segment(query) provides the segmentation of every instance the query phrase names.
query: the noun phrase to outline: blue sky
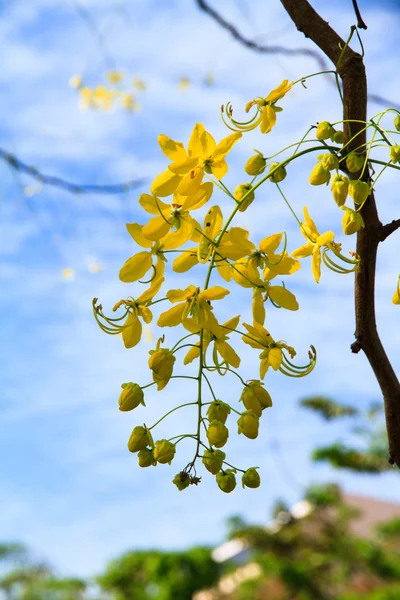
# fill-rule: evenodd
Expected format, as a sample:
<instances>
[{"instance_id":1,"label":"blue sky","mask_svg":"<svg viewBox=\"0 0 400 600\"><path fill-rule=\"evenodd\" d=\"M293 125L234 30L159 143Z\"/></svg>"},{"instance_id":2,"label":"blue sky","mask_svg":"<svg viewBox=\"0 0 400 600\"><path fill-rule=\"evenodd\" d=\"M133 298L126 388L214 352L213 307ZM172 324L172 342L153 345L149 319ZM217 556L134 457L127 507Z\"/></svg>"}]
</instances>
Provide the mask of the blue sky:
<instances>
[{"instance_id":1,"label":"blue sky","mask_svg":"<svg viewBox=\"0 0 400 600\"><path fill-rule=\"evenodd\" d=\"M117 270L135 250L124 223L147 218L137 203L138 192L112 197L72 196L49 186L26 198L22 190L33 181L13 174L5 164L1 165L1 403L0 538L24 541L66 574L89 575L100 571L108 560L130 547L181 547L201 543L217 543L224 538L224 519L238 512L253 522L266 522L274 500L280 497L292 502L299 499L306 484L317 481L339 480L347 491L398 500L400 484L394 473L375 478L333 472L324 466L310 464L308 457L313 446L347 435L340 424L327 426L296 407L300 396L323 393L364 407L381 396L364 356L349 353L354 331L351 278L324 271L319 287L313 283L308 262L289 283L301 306L297 314L268 308L266 323L272 334L296 346L300 362L312 342L320 352L317 368L308 378L294 382L275 372L265 379L275 405L263 419L260 437L253 442L232 433L227 449L232 461L245 466L259 465L263 484L260 489L223 495L207 475L198 488L179 493L170 481L193 450L182 445L173 465L141 470L125 445L134 424L154 421L178 400L192 398L192 385L170 385L161 393L147 391L147 407L125 415L116 409L120 383L126 381L150 382L146 364L151 342L127 352L119 338L106 336L96 327L91 314L91 299L97 295L108 310L119 298L137 294L138 286L119 283ZM5 54L0 74L1 146L45 171L78 182L103 184L145 177L150 181L166 164L155 139L162 132L185 142L195 122L200 120L218 139L227 133L219 117L219 106L230 99L239 115L248 99L267 93L285 78L296 79L315 70L313 62L305 58L264 57L243 49L187 0L115 2L111 0L88 0L83 4L105 34L107 48L126 77L140 76L149 86L139 99L143 109L138 113L82 111L68 81L72 74L82 73L90 86L101 82L110 64L72 2L18 0L0 6L0 35ZM231 154L227 185L233 188L244 179L243 165L255 147L269 154L300 138L305 128L318 121L340 119L339 105L331 84L320 77L309 82L307 91L298 86L285 100L276 129L266 138L255 132L248 134ZM397 100L400 94L396 44L400 19L392 2L378 8L367 2L362 13L370 28L364 34L370 91ZM225 1L217 5L246 35L292 47L312 45L295 31L279 3ZM399 269L394 260L397 240L392 235L381 249L377 282L377 311L381 337L397 371L400 363L396 348L396 307L390 303ZM237 222L250 229L255 239L286 229L291 249L302 243L294 220L271 186L265 186L254 204ZM321 230L334 227L340 236L340 217L327 189L311 189L307 181L313 161L306 159L292 169L284 189L299 214L306 202ZM350 2L331 3L327 10L321 0L314 4L345 38L354 19ZM379 211L384 222L392 219L396 199L394 177L390 174L378 184ZM158 438L192 428L195 415L188 407L159 427ZM249 294L236 289L219 313L222 318L239 313L249 320ZM255 377L256 352L241 346L243 377ZM236 397L241 391L234 380L226 378L215 386L222 398ZM198 272L180 278L170 273L170 287L182 287L197 280ZM181 77L190 77L191 86L183 93L178 86ZM65 281L61 270L68 267L75 271L75 280ZM203 84L210 71L216 79L212 87ZM101 273L91 273L91 264L101 264ZM353 249L354 239L345 240L345 251ZM227 208L227 201L215 194L214 200ZM371 104L371 116L381 108Z\"/></svg>"}]
</instances>

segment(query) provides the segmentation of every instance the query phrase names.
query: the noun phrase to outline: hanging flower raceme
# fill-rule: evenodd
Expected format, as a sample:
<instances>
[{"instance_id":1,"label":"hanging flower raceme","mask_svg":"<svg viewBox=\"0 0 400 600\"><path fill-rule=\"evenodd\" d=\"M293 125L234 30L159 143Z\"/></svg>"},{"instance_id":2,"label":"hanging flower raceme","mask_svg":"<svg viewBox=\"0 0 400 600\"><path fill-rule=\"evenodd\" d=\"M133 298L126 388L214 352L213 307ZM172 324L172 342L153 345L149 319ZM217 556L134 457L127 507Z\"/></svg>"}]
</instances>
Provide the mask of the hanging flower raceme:
<instances>
[{"instance_id":1,"label":"hanging flower raceme","mask_svg":"<svg viewBox=\"0 0 400 600\"><path fill-rule=\"evenodd\" d=\"M249 121L245 122L236 121L232 116L233 110L230 102L227 103L226 107L222 106L222 118L227 127L234 131L239 131L243 132L252 130L259 126L262 134L269 133L276 123L276 113L284 110L275 103L283 98L292 87L294 83L284 79L279 86L273 90L264 98L258 97L246 104L246 113L248 113L254 105L257 109L255 115Z\"/></svg>"},{"instance_id":2,"label":"hanging flower raceme","mask_svg":"<svg viewBox=\"0 0 400 600\"><path fill-rule=\"evenodd\" d=\"M126 348L131 348L137 345L141 339L142 331L142 324L140 318L146 323L152 322L152 312L148 307L164 282L164 278L157 278L152 281L150 288L140 295L137 299L129 298L125 300L121 300L114 306L113 311L117 311L119 308L124 307L125 311L121 317L115 318L106 317L102 309L102 305L97 305L97 297L93 301L93 312L96 320L102 330L106 333L113 335L122 334L123 341Z\"/></svg>"},{"instance_id":3,"label":"hanging flower raceme","mask_svg":"<svg viewBox=\"0 0 400 600\"><path fill-rule=\"evenodd\" d=\"M262 350L260 357L260 379L263 380L270 366L275 371L279 371L288 376L293 377L302 377L307 375L314 369L316 362L316 352L314 347L310 346L311 350L309 353L309 362L303 366L296 366L287 358L286 352L292 359L296 354L294 348L282 341L275 342L269 332L262 326L258 323L254 322L253 326L244 323L244 326L249 333L242 336L242 340L247 344L253 348Z\"/></svg>"},{"instance_id":4,"label":"hanging flower raceme","mask_svg":"<svg viewBox=\"0 0 400 600\"><path fill-rule=\"evenodd\" d=\"M352 272L358 268L359 260L357 256L353 259L348 259L341 254L341 244L334 242L334 233L330 231L320 234L314 222L309 215L307 207L304 207L304 215L305 221L301 223L301 232L308 242L291 253L294 258L303 258L312 256L312 271L315 280L318 284L321 276L321 256L324 263L329 269L338 273L344 274ZM345 267L334 262L326 253L330 251L343 262L349 265L349 267Z\"/></svg>"},{"instance_id":5,"label":"hanging flower raceme","mask_svg":"<svg viewBox=\"0 0 400 600\"><path fill-rule=\"evenodd\" d=\"M203 180L204 174L212 174L217 180L221 180L227 173L228 167L225 158L235 144L241 136L240 132L229 135L217 144L211 134L207 132L201 123L197 123L194 128L190 137L187 152L182 142L177 142L164 135L157 137L161 149L166 156L173 161L168 168L156 177L151 186L151 192L157 196L165 197L176 192L184 196L191 196L197 193Z\"/></svg>"}]
</instances>

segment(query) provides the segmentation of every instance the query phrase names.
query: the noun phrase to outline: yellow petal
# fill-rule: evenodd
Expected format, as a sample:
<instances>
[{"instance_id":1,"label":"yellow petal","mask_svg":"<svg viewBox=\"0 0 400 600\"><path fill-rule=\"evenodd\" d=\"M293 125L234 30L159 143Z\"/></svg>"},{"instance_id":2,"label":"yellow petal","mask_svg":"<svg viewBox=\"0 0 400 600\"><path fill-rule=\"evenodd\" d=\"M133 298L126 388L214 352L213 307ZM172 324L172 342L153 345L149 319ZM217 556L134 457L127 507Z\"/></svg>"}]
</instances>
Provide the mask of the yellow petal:
<instances>
[{"instance_id":1,"label":"yellow petal","mask_svg":"<svg viewBox=\"0 0 400 600\"><path fill-rule=\"evenodd\" d=\"M131 348L137 345L141 338L142 330L142 325L138 317L135 313L131 312L128 316L125 322L122 332L123 341L126 348Z\"/></svg>"},{"instance_id":2,"label":"yellow petal","mask_svg":"<svg viewBox=\"0 0 400 600\"><path fill-rule=\"evenodd\" d=\"M314 248L314 244L312 243L308 243L298 248L292 252L292 256L296 258L304 258L310 256L312 253Z\"/></svg>"},{"instance_id":3,"label":"yellow petal","mask_svg":"<svg viewBox=\"0 0 400 600\"><path fill-rule=\"evenodd\" d=\"M184 161L171 163L168 167L170 171L176 174L180 175L184 175L194 168L198 163L198 157L190 158L192 157L186 157Z\"/></svg>"},{"instance_id":4,"label":"yellow petal","mask_svg":"<svg viewBox=\"0 0 400 600\"><path fill-rule=\"evenodd\" d=\"M261 360L260 365L260 379L263 380L267 372L270 365L269 364L268 358L265 358Z\"/></svg>"},{"instance_id":5,"label":"yellow petal","mask_svg":"<svg viewBox=\"0 0 400 600\"><path fill-rule=\"evenodd\" d=\"M282 232L267 237L262 240L259 245L260 251L266 254L274 253L279 246L283 236Z\"/></svg>"},{"instance_id":6,"label":"yellow petal","mask_svg":"<svg viewBox=\"0 0 400 600\"><path fill-rule=\"evenodd\" d=\"M312 271L314 278L317 283L319 283L320 278L321 274L321 252L319 247L315 245L315 249L312 256Z\"/></svg>"},{"instance_id":7,"label":"yellow petal","mask_svg":"<svg viewBox=\"0 0 400 600\"><path fill-rule=\"evenodd\" d=\"M257 292L253 294L252 308L252 312L253 320L261 325L264 325L265 319L265 305L262 296L261 292Z\"/></svg>"},{"instance_id":8,"label":"yellow petal","mask_svg":"<svg viewBox=\"0 0 400 600\"><path fill-rule=\"evenodd\" d=\"M192 362L200 356L200 349L199 344L196 344L195 346L190 349L184 358L184 362L183 360L184 365L190 364Z\"/></svg>"},{"instance_id":9,"label":"yellow petal","mask_svg":"<svg viewBox=\"0 0 400 600\"><path fill-rule=\"evenodd\" d=\"M179 302L181 302L187 298L191 297L195 293L197 289L194 285L190 285L189 287L184 290L178 289L173 290L169 290L166 295L170 302L174 303Z\"/></svg>"},{"instance_id":10,"label":"yellow petal","mask_svg":"<svg viewBox=\"0 0 400 600\"><path fill-rule=\"evenodd\" d=\"M279 86L270 92L270 94L264 99L272 103L284 97L289 90L290 90L293 85L293 81L290 84L288 80L283 80Z\"/></svg>"},{"instance_id":11,"label":"yellow petal","mask_svg":"<svg viewBox=\"0 0 400 600\"><path fill-rule=\"evenodd\" d=\"M195 319L191 317L184 319L183 324L184 327L191 333L199 333L201 329ZM203 336L203 341L205 338L205 336Z\"/></svg>"},{"instance_id":12,"label":"yellow petal","mask_svg":"<svg viewBox=\"0 0 400 600\"><path fill-rule=\"evenodd\" d=\"M212 135L205 130L196 139L196 143L193 147L193 152L195 152L194 147L197 152L192 154L204 159L206 159L211 156L211 155L215 149L216 145L215 141Z\"/></svg>"},{"instance_id":13,"label":"yellow petal","mask_svg":"<svg viewBox=\"0 0 400 600\"><path fill-rule=\"evenodd\" d=\"M217 162L213 161L211 165L211 170L212 174L216 177L216 179L220 180L225 176L228 171L228 165L226 161L225 160L221 160Z\"/></svg>"},{"instance_id":14,"label":"yellow petal","mask_svg":"<svg viewBox=\"0 0 400 600\"><path fill-rule=\"evenodd\" d=\"M224 261L223 261L216 263L218 264L217 269L219 274L224 280L228 282L231 280L232 276L232 271L231 266Z\"/></svg>"},{"instance_id":15,"label":"yellow petal","mask_svg":"<svg viewBox=\"0 0 400 600\"><path fill-rule=\"evenodd\" d=\"M150 287L144 292L136 299L138 303L144 304L149 301L153 299L160 289L164 281L163 277L158 278L157 276L151 283Z\"/></svg>"},{"instance_id":16,"label":"yellow petal","mask_svg":"<svg viewBox=\"0 0 400 600\"><path fill-rule=\"evenodd\" d=\"M324 246L333 241L334 237L334 232L330 231L327 231L319 236L316 241L317 246Z\"/></svg>"},{"instance_id":17,"label":"yellow petal","mask_svg":"<svg viewBox=\"0 0 400 600\"><path fill-rule=\"evenodd\" d=\"M171 226L163 217L159 216L160 217L155 217L150 220L147 225L143 226L142 233L145 238L155 241L159 241L161 238L165 237L170 230Z\"/></svg>"},{"instance_id":18,"label":"yellow petal","mask_svg":"<svg viewBox=\"0 0 400 600\"><path fill-rule=\"evenodd\" d=\"M171 327L176 326L182 322L182 317L184 312L186 308L186 303L184 302L172 307L168 310L160 315L157 323L161 328L166 326Z\"/></svg>"},{"instance_id":19,"label":"yellow petal","mask_svg":"<svg viewBox=\"0 0 400 600\"><path fill-rule=\"evenodd\" d=\"M193 230L191 235L189 239L191 241L199 243L204 240L204 236L202 234L202 229L200 225L196 220L191 217L190 218L190 219L193 225Z\"/></svg>"},{"instance_id":20,"label":"yellow petal","mask_svg":"<svg viewBox=\"0 0 400 600\"><path fill-rule=\"evenodd\" d=\"M276 347L270 350L268 356L268 360L271 367L276 371L278 370L281 365L282 361L282 351L280 348Z\"/></svg>"},{"instance_id":21,"label":"yellow petal","mask_svg":"<svg viewBox=\"0 0 400 600\"><path fill-rule=\"evenodd\" d=\"M239 323L240 317L240 315L238 315L234 317L223 323L222 327L224 327L232 329L236 329ZM230 332L227 332L227 336L229 333Z\"/></svg>"},{"instance_id":22,"label":"yellow petal","mask_svg":"<svg viewBox=\"0 0 400 600\"><path fill-rule=\"evenodd\" d=\"M268 258L271 261L266 268L264 272L264 277L267 278L266 271L270 271L276 275L287 275L292 274L300 269L301 265L299 261L286 255L282 258L278 255L269 255Z\"/></svg>"},{"instance_id":23,"label":"yellow petal","mask_svg":"<svg viewBox=\"0 0 400 600\"><path fill-rule=\"evenodd\" d=\"M175 272L181 273L186 272L198 263L197 252L197 248L191 248L184 252L175 259L173 263L172 268Z\"/></svg>"},{"instance_id":24,"label":"yellow petal","mask_svg":"<svg viewBox=\"0 0 400 600\"><path fill-rule=\"evenodd\" d=\"M206 290L204 290L199 293L199 299L204 300L208 301L221 299L223 298L230 293L230 291L222 287L218 286L214 286Z\"/></svg>"},{"instance_id":25,"label":"yellow petal","mask_svg":"<svg viewBox=\"0 0 400 600\"><path fill-rule=\"evenodd\" d=\"M215 341L215 346L217 350L224 360L235 368L238 368L240 364L240 357L236 353L232 347L226 342Z\"/></svg>"},{"instance_id":26,"label":"yellow petal","mask_svg":"<svg viewBox=\"0 0 400 600\"><path fill-rule=\"evenodd\" d=\"M303 209L305 220L302 224L301 229L302 233L306 239L310 240L314 242L319 235L319 233L314 222L311 218L308 212L308 208L304 207Z\"/></svg>"},{"instance_id":27,"label":"yellow petal","mask_svg":"<svg viewBox=\"0 0 400 600\"><path fill-rule=\"evenodd\" d=\"M269 296L274 303L283 308L294 311L298 310L299 306L297 302L296 298L293 293L292 293L283 286L268 286L268 292Z\"/></svg>"},{"instance_id":28,"label":"yellow petal","mask_svg":"<svg viewBox=\"0 0 400 600\"><path fill-rule=\"evenodd\" d=\"M158 142L163 153L169 158L173 161L181 161L185 159L187 155L184 145L180 142L175 141L163 134L158 135Z\"/></svg>"},{"instance_id":29,"label":"yellow petal","mask_svg":"<svg viewBox=\"0 0 400 600\"><path fill-rule=\"evenodd\" d=\"M191 136L189 140L188 146L189 156L194 157L200 157L203 149L203 145L201 139L202 135L205 131L204 127L201 123L197 123L194 127Z\"/></svg>"},{"instance_id":30,"label":"yellow petal","mask_svg":"<svg viewBox=\"0 0 400 600\"><path fill-rule=\"evenodd\" d=\"M152 241L144 237L142 232L143 226L139 224L135 223L127 223L126 227L129 233L134 240L139 246L147 248L152 248Z\"/></svg>"},{"instance_id":31,"label":"yellow petal","mask_svg":"<svg viewBox=\"0 0 400 600\"><path fill-rule=\"evenodd\" d=\"M224 158L229 152L237 141L242 137L242 132L236 132L229 135L220 141L212 154L212 158L214 162L217 162Z\"/></svg>"},{"instance_id":32,"label":"yellow petal","mask_svg":"<svg viewBox=\"0 0 400 600\"><path fill-rule=\"evenodd\" d=\"M165 261L161 259L163 258L158 257L157 260L157 261L154 267L155 269L154 277L158 279L162 278L164 274L165 270Z\"/></svg>"},{"instance_id":33,"label":"yellow petal","mask_svg":"<svg viewBox=\"0 0 400 600\"><path fill-rule=\"evenodd\" d=\"M201 185L198 191L195 195L191 196L181 197L184 199L181 203L184 210L195 210L202 207L210 198L213 192L213 182L206 182Z\"/></svg>"},{"instance_id":34,"label":"yellow petal","mask_svg":"<svg viewBox=\"0 0 400 600\"><path fill-rule=\"evenodd\" d=\"M139 198L139 203L142 207L147 212L154 215L159 215L161 210L162 211L170 209L170 205L165 203L162 201L157 199L157 203L153 195L145 194L141 194ZM158 207L157 205L158 202Z\"/></svg>"},{"instance_id":35,"label":"yellow petal","mask_svg":"<svg viewBox=\"0 0 400 600\"><path fill-rule=\"evenodd\" d=\"M152 256L150 252L143 251L129 258L125 263L121 269L119 273L119 277L121 281L126 282L132 282L136 281L145 275L146 272L151 268L152 264Z\"/></svg>"},{"instance_id":36,"label":"yellow petal","mask_svg":"<svg viewBox=\"0 0 400 600\"><path fill-rule=\"evenodd\" d=\"M151 310L147 307L143 306L139 306L138 311L138 315L143 318L144 322L147 324L151 322L152 320L152 314Z\"/></svg>"},{"instance_id":37,"label":"yellow petal","mask_svg":"<svg viewBox=\"0 0 400 600\"><path fill-rule=\"evenodd\" d=\"M398 305L400 304L400 295L398 290L396 290L392 298L392 303Z\"/></svg>"},{"instance_id":38,"label":"yellow petal","mask_svg":"<svg viewBox=\"0 0 400 600\"><path fill-rule=\"evenodd\" d=\"M175 192L182 178L182 175L177 175L173 173L168 169L164 171L157 176L152 183L150 190L154 195L162 197L169 196Z\"/></svg>"},{"instance_id":39,"label":"yellow petal","mask_svg":"<svg viewBox=\"0 0 400 600\"><path fill-rule=\"evenodd\" d=\"M211 239L214 239L220 231L222 226L223 218L222 212L219 206L216 205L210 208L206 214L204 220L204 232L207 237Z\"/></svg>"},{"instance_id":40,"label":"yellow petal","mask_svg":"<svg viewBox=\"0 0 400 600\"><path fill-rule=\"evenodd\" d=\"M262 108L261 114L262 116L260 125L261 133L265 134L270 132L276 123L276 113L274 109L270 106L266 106Z\"/></svg>"},{"instance_id":41,"label":"yellow petal","mask_svg":"<svg viewBox=\"0 0 400 600\"><path fill-rule=\"evenodd\" d=\"M183 245L191 238L193 231L194 225L193 221L189 215L185 215L180 217L180 227L174 231L170 231L161 241L164 246L169 249L174 249L178 248Z\"/></svg>"},{"instance_id":42,"label":"yellow petal","mask_svg":"<svg viewBox=\"0 0 400 600\"><path fill-rule=\"evenodd\" d=\"M177 188L178 193L184 196L189 196L197 194L203 179L204 174L204 170L200 167L196 167L190 171L190 172L183 176Z\"/></svg>"}]
</instances>

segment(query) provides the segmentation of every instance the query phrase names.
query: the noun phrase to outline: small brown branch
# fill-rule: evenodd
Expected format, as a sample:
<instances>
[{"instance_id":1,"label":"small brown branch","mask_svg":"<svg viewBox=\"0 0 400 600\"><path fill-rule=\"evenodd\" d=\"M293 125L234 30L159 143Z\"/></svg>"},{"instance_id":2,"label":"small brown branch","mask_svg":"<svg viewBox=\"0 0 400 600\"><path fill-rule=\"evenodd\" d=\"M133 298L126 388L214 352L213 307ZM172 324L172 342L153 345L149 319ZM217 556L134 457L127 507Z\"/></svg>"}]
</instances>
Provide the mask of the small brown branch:
<instances>
[{"instance_id":1,"label":"small brown branch","mask_svg":"<svg viewBox=\"0 0 400 600\"><path fill-rule=\"evenodd\" d=\"M6 162L12 169L28 175L32 177L44 185L47 185L60 188L70 193L77 194L94 194L103 195L127 193L143 184L145 180L132 180L121 183L106 185L84 184L78 184L70 182L59 177L45 174L40 171L34 166L26 164L14 155L5 150L0 148L0 159Z\"/></svg>"},{"instance_id":2,"label":"small brown branch","mask_svg":"<svg viewBox=\"0 0 400 600\"><path fill-rule=\"evenodd\" d=\"M363 350L372 368L383 395L389 444L389 460L400 468L400 383L386 354L378 334L375 313L375 277L377 250L383 232L393 225L383 227L379 218L373 192L360 211L366 226L357 233L357 252L360 257L360 264L355 275L355 314L356 322L355 341L351 348L354 353ZM345 48L345 43L331 27L312 7L307 0L280 0L298 29L315 42L318 46L334 63L342 81L344 105L343 110L344 118L351 121L351 133L346 126L344 132L349 151L366 146L366 133L362 126L367 117L367 85L365 67L361 56L349 47L342 53L341 48ZM369 181L369 170L365 169L363 180ZM360 174L350 174L355 178Z\"/></svg>"},{"instance_id":3,"label":"small brown branch","mask_svg":"<svg viewBox=\"0 0 400 600\"><path fill-rule=\"evenodd\" d=\"M394 232L398 229L400 228L400 219L397 219L383 226L382 227L381 232L380 239L381 243L383 241Z\"/></svg>"},{"instance_id":4,"label":"small brown branch","mask_svg":"<svg viewBox=\"0 0 400 600\"><path fill-rule=\"evenodd\" d=\"M363 21L357 2L357 0L352 0L353 4L353 6L357 19L357 27L361 29L365 29L366 30L368 28L364 21Z\"/></svg>"}]
</instances>

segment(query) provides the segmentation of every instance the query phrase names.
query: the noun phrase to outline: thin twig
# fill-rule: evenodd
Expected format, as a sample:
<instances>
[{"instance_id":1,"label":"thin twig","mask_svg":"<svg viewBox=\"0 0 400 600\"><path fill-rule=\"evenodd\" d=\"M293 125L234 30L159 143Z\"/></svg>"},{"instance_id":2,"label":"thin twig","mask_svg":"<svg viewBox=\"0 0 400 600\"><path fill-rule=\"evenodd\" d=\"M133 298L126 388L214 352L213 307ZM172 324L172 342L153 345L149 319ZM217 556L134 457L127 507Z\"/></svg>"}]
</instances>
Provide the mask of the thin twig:
<instances>
[{"instance_id":1,"label":"thin twig","mask_svg":"<svg viewBox=\"0 0 400 600\"><path fill-rule=\"evenodd\" d=\"M361 29L365 29L366 30L368 28L364 21L363 21L357 2L357 0L352 0L353 6L357 19L357 27Z\"/></svg>"}]
</instances>

